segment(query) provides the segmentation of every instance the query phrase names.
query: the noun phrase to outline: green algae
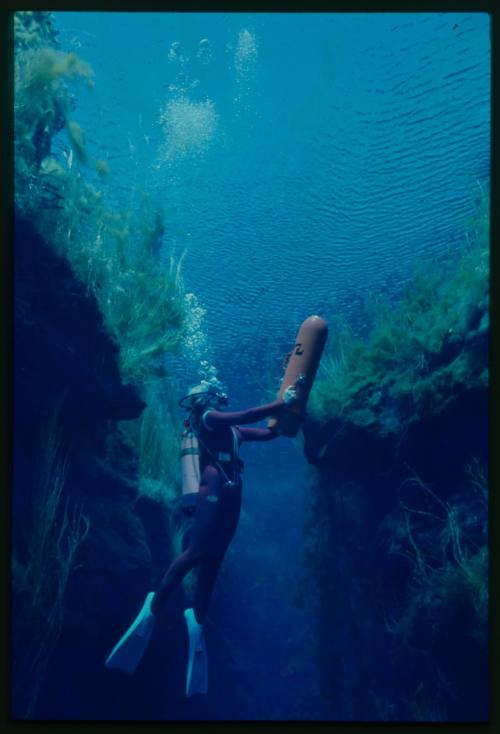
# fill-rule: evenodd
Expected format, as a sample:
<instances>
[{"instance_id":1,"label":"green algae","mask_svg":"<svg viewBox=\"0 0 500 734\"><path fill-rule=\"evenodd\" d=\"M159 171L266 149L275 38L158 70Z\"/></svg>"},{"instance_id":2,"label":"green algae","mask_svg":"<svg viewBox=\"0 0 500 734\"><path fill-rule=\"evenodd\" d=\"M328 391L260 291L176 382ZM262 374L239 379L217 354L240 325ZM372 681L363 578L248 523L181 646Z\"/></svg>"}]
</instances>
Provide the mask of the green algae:
<instances>
[{"instance_id":1,"label":"green algae","mask_svg":"<svg viewBox=\"0 0 500 734\"><path fill-rule=\"evenodd\" d=\"M352 703L373 720L449 720L459 696L467 696L476 675L481 675L487 660L489 565L487 518L488 506L488 481L486 469L480 460L472 459L454 488L446 495L442 486L424 482L414 471L402 482L392 507L370 532L374 504L369 495L380 487L363 482L338 480L333 472L316 471L304 528L304 551L307 574L297 580L296 604L308 602L318 609L320 647L318 654L325 698L331 697L335 707L346 675L353 674ZM372 685L355 687L356 676L369 677ZM381 682L374 685L373 676L379 667L385 672ZM390 682L391 698L387 700L387 676ZM357 656L353 673L352 661L353 649Z\"/></svg>"},{"instance_id":2,"label":"green algae","mask_svg":"<svg viewBox=\"0 0 500 734\"><path fill-rule=\"evenodd\" d=\"M160 255L161 237L165 231L160 213L151 207L141 207L142 220L133 232L128 225L129 212L114 212L106 203L104 194L90 182L85 174L85 164L90 162L85 143L85 134L78 122L71 117L73 102L66 83L72 77L92 82L93 73L89 65L72 53L67 54L43 45L44 37L40 30L40 42L28 46L22 43L22 29L29 25L30 33L35 33L36 23L31 16L19 12L16 16L15 66L16 204L34 223L37 229L61 255L69 261L77 277L86 284L96 297L107 328L120 348L122 374L125 380L138 382L161 372L161 358L178 347L182 330L183 316L182 282L179 263L170 262L166 269ZM64 127L74 153L59 161L51 152L51 140ZM102 158L93 163L102 176L106 176L110 169Z\"/></svg>"},{"instance_id":3,"label":"green algae","mask_svg":"<svg viewBox=\"0 0 500 734\"><path fill-rule=\"evenodd\" d=\"M63 499L68 469L67 460L61 448L61 429L59 416L61 401L57 401L54 406L40 437L40 453L38 471L38 482L27 523L29 534L23 539L16 538L12 555L12 589L17 599L25 601L16 611L16 618L13 632L18 654L14 660L17 686L21 689L16 692L18 699L23 700L24 713L22 718L33 718L43 682L62 630L66 593L70 576L77 567L79 549L89 532L90 522L80 508L74 506L70 509L69 501ZM19 660L19 650L24 652Z\"/></svg>"},{"instance_id":4,"label":"green algae","mask_svg":"<svg viewBox=\"0 0 500 734\"><path fill-rule=\"evenodd\" d=\"M149 383L144 391L144 395L147 405L138 421L120 421L120 429L130 445L138 447L139 463L139 473L138 488L140 494L164 503L168 506L173 506L181 494L179 463L179 439L182 429L178 416L172 391L165 382L157 380Z\"/></svg>"},{"instance_id":5,"label":"green algae","mask_svg":"<svg viewBox=\"0 0 500 734\"><path fill-rule=\"evenodd\" d=\"M470 621L466 634L478 640L482 645L486 644L488 619L489 559L486 517L488 501L488 485L486 471L477 459L468 465L468 486L452 498L444 500L417 476L410 477L404 484L412 484L418 495L410 501L405 500L402 486L398 509L387 517L381 532L391 554L401 555L410 562L411 574L397 613L393 613L387 629L409 648L430 650L445 630L465 615ZM423 628L427 633L422 637Z\"/></svg>"},{"instance_id":6,"label":"green algae","mask_svg":"<svg viewBox=\"0 0 500 734\"><path fill-rule=\"evenodd\" d=\"M14 35L15 52L14 79L15 170L16 174L16 203L20 204L32 196L36 187L36 178L43 160L50 152L51 140L65 125L78 157L85 158L83 137L78 125L71 117L74 101L65 82L72 78L84 79L91 86L93 75L92 68L73 53L66 54L43 44L46 40L42 31L30 47L22 46L23 35L18 27L24 28L26 13L17 13ZM31 27L37 25L31 20Z\"/></svg>"},{"instance_id":7,"label":"green algae","mask_svg":"<svg viewBox=\"0 0 500 734\"><path fill-rule=\"evenodd\" d=\"M342 670L351 670L341 638L350 633L346 620L353 626L356 643L363 641L377 658L376 637L387 639L386 655L409 674L390 685L401 692L401 699L385 701L383 682L369 697L363 689L356 689L362 711L373 710L373 718L447 720L459 694L475 683L467 666L485 667L488 620L487 476L479 461L472 462L467 478L452 486L437 461L435 485L412 474L401 486L398 497L391 497L393 477L407 473L405 438L427 425L432 432L433 417L452 409L467 393L485 396L489 378L487 355L489 320L489 197L479 186L475 216L467 223L461 243L446 261L419 266L399 300L375 298L366 308L371 326L366 337L357 336L346 323L332 324L330 340L309 403L309 412L316 429L333 423L354 458L368 436L374 452L380 447L384 465L368 478L353 462L348 482L333 461L324 460L314 474L306 529L305 560L312 577L300 592L316 599L320 609L319 620L327 620L321 630L320 666L327 690L336 701L337 686L342 686ZM458 455L452 469L456 478L463 469L464 456ZM382 490L382 512L375 504L372 493ZM409 455L425 464L416 442ZM368 608L375 633L365 633ZM467 663L459 664L454 651L461 650ZM337 593L341 587L349 588L348 599ZM388 445L395 449L386 455L382 449ZM425 469L433 477L429 459ZM371 502L373 516L366 513ZM327 444L321 448L325 458Z\"/></svg>"},{"instance_id":8,"label":"green algae","mask_svg":"<svg viewBox=\"0 0 500 734\"><path fill-rule=\"evenodd\" d=\"M329 351L325 354L309 403L310 415L317 421L324 422L334 418L373 430L383 436L401 433L408 424L430 414L441 412L459 391L488 385L488 373L482 339L488 333L489 253L489 198L482 190L475 219L470 222L459 251L443 264L434 263L422 267L416 272L397 303L378 299L367 310L373 327L365 339L355 335L347 324L338 324L329 341Z\"/></svg>"},{"instance_id":9,"label":"green algae","mask_svg":"<svg viewBox=\"0 0 500 734\"><path fill-rule=\"evenodd\" d=\"M108 204L106 194L95 182L95 170L103 180L111 176L105 150L96 160L87 151L84 131L74 116L75 102L68 83L76 80L92 88L94 75L91 67L74 53L64 53L57 48L57 36L50 14L43 12L19 12L14 14L15 160L15 204L20 213L32 222L37 231L57 253L68 261L76 277L97 300L104 327L118 346L120 371L124 382L135 384L148 405L142 416L131 424L127 438L133 441L140 465L139 492L170 504L177 481L174 476L178 463L177 449L179 432L176 423L176 407L168 400L161 402L168 390L162 382L168 376L164 359L177 351L182 338L186 306L182 278L182 256L176 259L168 250L162 213L145 197L131 210L116 211ZM53 140L57 134L66 134L69 147L63 156L53 153Z\"/></svg>"}]
</instances>

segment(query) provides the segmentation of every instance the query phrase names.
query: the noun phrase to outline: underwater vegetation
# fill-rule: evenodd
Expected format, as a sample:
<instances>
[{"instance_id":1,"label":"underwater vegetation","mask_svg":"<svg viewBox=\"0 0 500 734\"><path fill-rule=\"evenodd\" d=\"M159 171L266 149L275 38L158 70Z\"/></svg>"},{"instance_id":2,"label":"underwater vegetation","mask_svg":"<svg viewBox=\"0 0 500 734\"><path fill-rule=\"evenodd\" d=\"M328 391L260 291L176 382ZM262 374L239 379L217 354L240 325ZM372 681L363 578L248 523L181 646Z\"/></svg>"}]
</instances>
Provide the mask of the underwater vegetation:
<instances>
[{"instance_id":1,"label":"underwater vegetation","mask_svg":"<svg viewBox=\"0 0 500 734\"><path fill-rule=\"evenodd\" d=\"M394 590L390 605L385 608L385 624L390 637L388 650L393 663L408 665L410 670L419 671L417 675L405 674L406 684L412 692L403 705L411 718L445 721L455 717L470 720L486 718L488 705L488 645L489 559L487 526L488 494L487 476L483 464L474 459L466 468L463 486L445 499L414 475L401 484L398 508L387 517L380 530L381 541L391 556L399 557L403 565L389 562L389 568L398 575L405 575L405 582L398 590Z\"/></svg>"},{"instance_id":2,"label":"underwater vegetation","mask_svg":"<svg viewBox=\"0 0 500 734\"><path fill-rule=\"evenodd\" d=\"M407 559L411 566L411 577L398 619L393 612L392 622L388 623L389 630L412 648L435 648L444 635L449 635L453 624L460 626L460 621L466 618L471 621L465 633L485 645L487 637L488 607L488 542L486 518L488 502L488 486L486 473L479 461L475 459L467 468L467 485L462 491L445 500L441 498L417 476L411 477L401 485L398 509L387 517L382 533L386 532L389 552ZM420 637L424 621L427 632L424 639ZM404 492L410 486L411 498L405 498Z\"/></svg>"},{"instance_id":3,"label":"underwater vegetation","mask_svg":"<svg viewBox=\"0 0 500 734\"><path fill-rule=\"evenodd\" d=\"M16 207L21 215L29 219L59 255L68 260L76 276L96 298L108 332L119 347L120 370L124 381L139 385L148 407L137 429L129 432L137 440L136 451L150 452L154 449L144 439L145 433L171 436L170 423L174 420L156 398L160 386L153 381L165 378L165 356L177 350L182 336L185 310L181 272L182 257L177 261L163 251L165 228L161 213L150 204L146 196L139 204L140 218L127 211L114 212L106 203L105 194L88 181L85 173L91 161L86 149L84 132L73 118L74 100L67 84L71 79L80 79L89 84L94 82L91 67L72 53L64 53L52 47L58 42L48 13L19 12L14 15L15 51L15 149ZM63 157L54 155L51 148L54 137L65 131L70 148ZM151 468L147 468L139 489L158 498L158 487L151 488ZM102 157L92 162L101 177L109 175L109 165ZM150 457L145 455L140 461L142 467L150 466ZM157 471L164 474L166 462L165 458Z\"/></svg>"},{"instance_id":4,"label":"underwater vegetation","mask_svg":"<svg viewBox=\"0 0 500 734\"><path fill-rule=\"evenodd\" d=\"M139 421L123 421L118 424L119 431L131 447L139 447L139 494L158 500L163 499L169 506L180 496L180 479L178 470L179 438L181 427L172 393L162 381L153 381L147 388L147 404Z\"/></svg>"},{"instance_id":5,"label":"underwater vegetation","mask_svg":"<svg viewBox=\"0 0 500 734\"><path fill-rule=\"evenodd\" d=\"M23 11L25 12L15 14L13 19L14 25L14 31L16 38L16 46L21 49L28 49L45 45L57 45L57 39L58 33L55 27L53 15L45 12L35 11Z\"/></svg>"},{"instance_id":6,"label":"underwater vegetation","mask_svg":"<svg viewBox=\"0 0 500 734\"><path fill-rule=\"evenodd\" d=\"M32 14L15 13L15 151L16 205L24 216L30 218L42 235L50 234L49 241L58 253L69 261L76 275L96 295L107 329L120 347L122 374L129 381L144 381L152 375L163 375L161 357L178 347L182 328L184 303L182 297L181 262L171 261L166 269L162 261L162 240L165 230L161 215L144 201L140 202L141 220L132 224L129 211L114 212L106 203L104 194L85 178L85 164L89 163L84 132L72 116L75 101L68 88L68 80L79 78L91 83L93 76L91 68L73 53L64 53L43 44L47 40L41 30L37 42L26 48L17 42L26 26L37 27ZM60 159L51 152L52 141L64 129L71 149ZM100 157L92 163L102 177L109 174L109 164Z\"/></svg>"},{"instance_id":7,"label":"underwater vegetation","mask_svg":"<svg viewBox=\"0 0 500 734\"><path fill-rule=\"evenodd\" d=\"M67 681L73 674L67 665L54 662L71 649L70 659L83 654L75 651L79 639L86 641L86 658L95 653L101 637L84 633L109 606L109 595L128 598L120 580L131 559L149 573L140 520L133 517L131 505L137 492L137 457L122 444L114 447L113 462L109 461L110 443L116 435L116 421L137 418L145 406L134 388L121 382L118 366L118 348L105 332L96 301L75 278L67 261L60 258L34 230L29 222L16 218L15 294L18 308L15 321L14 423L13 427L12 562L13 715L17 718L34 718L54 709L54 700L46 690L59 675ZM105 629L106 613L96 626ZM73 630L80 624L78 636ZM92 602L99 595L99 605Z\"/></svg>"},{"instance_id":8,"label":"underwater vegetation","mask_svg":"<svg viewBox=\"0 0 500 734\"><path fill-rule=\"evenodd\" d=\"M151 565L167 563L171 513L177 508L179 425L173 397L175 386L167 371L165 358L178 350L183 334L186 309L181 272L182 260L169 252L163 215L145 195L133 211L115 210L107 201L106 180L114 175L103 152L97 158L87 149L85 132L76 120L74 91L82 82L91 88L94 75L89 65L72 53L60 52L51 15L44 12L16 12L14 18L15 229L17 254L15 280L16 364L23 366L16 376L15 518L12 550L14 705L17 718L34 718L58 705L47 692L60 681L75 679L82 673L67 667L65 648L88 658L87 665L101 665L101 658L110 619L131 613L136 595L124 586L124 577L136 593L150 584ZM82 650L78 624L100 630L89 633L96 643ZM147 533L164 533L158 558L148 548ZM75 694L67 698L69 707L99 707L99 700L86 702ZM44 457L37 476L31 467L40 451ZM120 609L106 613L120 597ZM47 419L57 402L57 418ZM35 275L29 274L30 253Z\"/></svg>"},{"instance_id":9,"label":"underwater vegetation","mask_svg":"<svg viewBox=\"0 0 500 734\"><path fill-rule=\"evenodd\" d=\"M26 718L31 718L35 711L42 683L61 632L65 608L65 597L70 575L77 566L77 554L89 531L89 518L63 494L67 476L67 463L60 442L59 407L56 403L42 436L40 443L41 453L38 472L38 486L34 489L30 516L25 528L25 536L16 540L12 556L13 611L15 620L13 645L14 651L13 663L15 684L14 697L22 700Z\"/></svg>"},{"instance_id":10,"label":"underwater vegetation","mask_svg":"<svg viewBox=\"0 0 500 734\"><path fill-rule=\"evenodd\" d=\"M57 36L48 13L26 11L14 13L14 39L15 55L14 74L15 176L16 204L23 203L28 206L31 195L42 196L41 183L43 171L52 168L54 173L58 170L57 161L49 157L53 137L65 127L80 159L86 159L83 145L83 134L77 123L71 118L74 102L65 83L69 79L78 77L86 80L87 84L92 84L93 73L90 67L73 53L66 54L57 50ZM66 173L62 167L60 173Z\"/></svg>"},{"instance_id":11,"label":"underwater vegetation","mask_svg":"<svg viewBox=\"0 0 500 734\"><path fill-rule=\"evenodd\" d=\"M341 325L335 337L334 330L311 395L309 410L312 418L320 423L333 418L367 428L383 436L401 434L412 421L419 421L423 416L443 411L460 391L488 385L488 373L485 349L489 324L489 195L481 190L476 217L467 231L461 248L444 263L434 263L415 272L397 303L380 300L372 302L367 313L373 325L367 338L357 337L347 325Z\"/></svg>"},{"instance_id":12,"label":"underwater vegetation","mask_svg":"<svg viewBox=\"0 0 500 734\"><path fill-rule=\"evenodd\" d=\"M481 188L476 216L470 221L461 246L447 262L419 268L398 301L370 304L371 329L364 339L345 327L334 342L313 390L309 419L304 425L305 453L316 468L312 476L312 494L306 530L306 559L315 583L308 583L305 590L318 598L318 658L322 674L323 695L331 700L332 716L343 719L445 721L487 720L488 714L488 521L487 436L489 248L489 198ZM368 691L367 680L378 681Z\"/></svg>"},{"instance_id":13,"label":"underwater vegetation","mask_svg":"<svg viewBox=\"0 0 500 734\"><path fill-rule=\"evenodd\" d=\"M120 421L117 426L117 436L138 455L138 468L137 487L138 495L160 504L166 517L165 538L164 544L169 547L171 557L177 556L184 548L185 538L193 519L182 512L181 476L178 469L179 459L179 437L182 431L181 423L178 417L177 404L173 397L173 392L164 381L156 380L149 383L143 390L147 404L140 418L132 421ZM184 577L182 584L185 591L189 596L193 593L197 570L194 569Z\"/></svg>"},{"instance_id":14,"label":"underwater vegetation","mask_svg":"<svg viewBox=\"0 0 500 734\"><path fill-rule=\"evenodd\" d=\"M313 489L305 530L305 560L311 574L303 579L297 593L298 604L304 596L318 604L316 656L321 672L321 696L331 704L331 717L337 720L400 721L461 721L484 720L488 717L488 641L489 563L487 525L487 480L483 464L474 460L466 471L463 483L444 499L443 487L432 487L413 474L404 480L385 481L386 491L395 493L392 509L380 518L376 508L381 481L337 481L333 471L322 471Z\"/></svg>"}]
</instances>

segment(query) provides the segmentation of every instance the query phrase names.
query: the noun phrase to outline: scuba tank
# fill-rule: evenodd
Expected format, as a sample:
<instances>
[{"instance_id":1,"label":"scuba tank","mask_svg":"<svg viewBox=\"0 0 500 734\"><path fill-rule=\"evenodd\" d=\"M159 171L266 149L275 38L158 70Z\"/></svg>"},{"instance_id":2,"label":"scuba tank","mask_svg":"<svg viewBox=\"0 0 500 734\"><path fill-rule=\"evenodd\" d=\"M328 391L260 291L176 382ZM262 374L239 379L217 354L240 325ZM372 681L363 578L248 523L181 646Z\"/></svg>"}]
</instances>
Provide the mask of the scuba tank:
<instances>
[{"instance_id":1,"label":"scuba tank","mask_svg":"<svg viewBox=\"0 0 500 734\"><path fill-rule=\"evenodd\" d=\"M201 454L200 447L200 441L196 433L190 425L181 435L181 463L182 485L182 504L185 509L194 506L195 502L195 498L198 492L201 474L200 463ZM236 486L237 482L229 478L219 461L229 461L232 455L220 453L215 456L204 446L206 452L214 462L221 472L224 482L223 487L229 487ZM236 432L232 429L234 440L234 453L233 460L236 464L239 472L243 471L243 463L238 457L238 446Z\"/></svg>"},{"instance_id":2,"label":"scuba tank","mask_svg":"<svg viewBox=\"0 0 500 734\"><path fill-rule=\"evenodd\" d=\"M182 485L182 504L183 508L187 508L194 507L197 493L198 493L200 480L200 451L199 442L196 434L190 426L181 434L181 463Z\"/></svg>"},{"instance_id":3,"label":"scuba tank","mask_svg":"<svg viewBox=\"0 0 500 734\"><path fill-rule=\"evenodd\" d=\"M231 428L233 435L233 458L235 476L231 479L227 474L220 462L226 462L231 460L231 455L219 452L215 455L200 439L195 424L192 419L193 413L190 404L193 396L215 395L219 404L228 405L228 399L225 393L209 389L190 393L179 401L179 406L190 410L189 416L184 422L185 430L181 435L181 464L182 486L182 507L190 515L195 509L201 475L201 447L207 456L212 460L219 470L223 479L223 488L237 486L236 471L242 472L243 463L238 457L238 442L235 430Z\"/></svg>"}]
</instances>

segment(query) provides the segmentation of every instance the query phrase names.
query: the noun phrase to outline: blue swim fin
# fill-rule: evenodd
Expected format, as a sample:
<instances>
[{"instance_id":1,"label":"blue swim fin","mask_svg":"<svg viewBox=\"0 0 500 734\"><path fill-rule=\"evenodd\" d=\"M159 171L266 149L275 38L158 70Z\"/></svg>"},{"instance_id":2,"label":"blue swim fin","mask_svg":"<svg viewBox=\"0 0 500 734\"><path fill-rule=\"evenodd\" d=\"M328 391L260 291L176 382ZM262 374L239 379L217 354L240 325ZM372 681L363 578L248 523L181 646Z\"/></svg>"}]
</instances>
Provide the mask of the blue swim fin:
<instances>
[{"instance_id":1,"label":"blue swim fin","mask_svg":"<svg viewBox=\"0 0 500 734\"><path fill-rule=\"evenodd\" d=\"M105 666L109 669L117 669L130 674L134 672L141 659L146 649L153 631L154 625L156 618L151 611L151 603L154 596L154 592L150 592L147 596L143 606L138 616L112 650L105 662Z\"/></svg>"},{"instance_id":2,"label":"blue swim fin","mask_svg":"<svg viewBox=\"0 0 500 734\"><path fill-rule=\"evenodd\" d=\"M198 693L201 694L206 694L208 690L208 665L206 649L203 631L203 625L198 624L195 617L193 609L185 609L184 614L188 630L189 644L186 689L186 696L188 697Z\"/></svg>"}]
</instances>

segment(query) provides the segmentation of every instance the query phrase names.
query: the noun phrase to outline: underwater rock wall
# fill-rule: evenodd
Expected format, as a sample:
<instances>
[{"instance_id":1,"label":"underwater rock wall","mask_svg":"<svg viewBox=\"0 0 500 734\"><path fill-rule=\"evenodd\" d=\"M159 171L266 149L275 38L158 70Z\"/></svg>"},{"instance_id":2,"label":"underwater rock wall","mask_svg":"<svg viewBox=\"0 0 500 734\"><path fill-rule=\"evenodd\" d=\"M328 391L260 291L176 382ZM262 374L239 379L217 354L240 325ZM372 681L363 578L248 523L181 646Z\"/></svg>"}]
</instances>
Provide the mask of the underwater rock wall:
<instances>
[{"instance_id":1,"label":"underwater rock wall","mask_svg":"<svg viewBox=\"0 0 500 734\"><path fill-rule=\"evenodd\" d=\"M364 426L349 420L349 414L326 419L309 418L304 427L306 457L315 468L314 488L307 528L307 556L319 603L317 652L322 678L322 695L330 703L333 720L483 721L488 718L488 565L487 532L488 390L484 378L474 379L488 363L488 331L457 339L453 356L445 346L433 356L435 372L466 352L470 359L470 384L448 389L446 399L435 409L422 410L397 431L380 431L380 415L373 409L374 420ZM488 310L485 302L478 323Z\"/></svg>"},{"instance_id":2,"label":"underwater rock wall","mask_svg":"<svg viewBox=\"0 0 500 734\"><path fill-rule=\"evenodd\" d=\"M133 697L123 696L131 685L122 674L106 672L103 661L118 637L134 617L152 583L169 560L167 514L161 503L137 495L137 458L119 435L116 423L139 416L145 405L133 387L120 381L116 346L107 335L95 300L74 277L67 262L54 254L29 223L17 217L15 227L15 354L14 487L12 498L13 576L13 718L141 718L146 711L164 715L168 678L163 661L144 660L144 668L155 662L164 673L160 697L146 674L135 676ZM183 651L159 625L159 648L168 644L170 661Z\"/></svg>"}]
</instances>

